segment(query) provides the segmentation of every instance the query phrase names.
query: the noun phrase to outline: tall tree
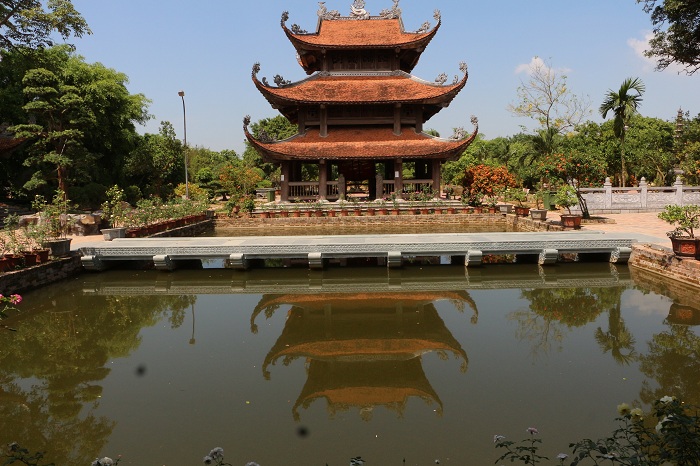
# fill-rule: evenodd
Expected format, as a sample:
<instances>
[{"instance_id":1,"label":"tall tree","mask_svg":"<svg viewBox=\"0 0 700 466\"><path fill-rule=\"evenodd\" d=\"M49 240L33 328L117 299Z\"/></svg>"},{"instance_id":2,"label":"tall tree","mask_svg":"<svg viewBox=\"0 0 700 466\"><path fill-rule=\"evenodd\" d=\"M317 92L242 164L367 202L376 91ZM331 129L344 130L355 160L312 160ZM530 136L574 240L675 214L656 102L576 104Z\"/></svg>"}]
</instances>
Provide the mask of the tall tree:
<instances>
[{"instance_id":1,"label":"tall tree","mask_svg":"<svg viewBox=\"0 0 700 466\"><path fill-rule=\"evenodd\" d=\"M621 178L620 183L622 187L626 186L627 174L624 146L626 132L629 126L629 122L632 116L637 112L642 100L642 96L645 91L645 87L642 81L638 78L630 78L624 80L618 91L609 90L604 100L599 109L601 115L605 119L610 111L614 114L614 131L615 135L620 141Z\"/></svg>"},{"instance_id":2,"label":"tall tree","mask_svg":"<svg viewBox=\"0 0 700 466\"><path fill-rule=\"evenodd\" d=\"M18 46L27 46L33 48L53 45L51 34L56 32L66 39L72 35L79 37L91 33L86 21L75 9L71 0L49 0L45 2L38 0L0 0L0 48L9 49ZM42 4L46 2L46 10Z\"/></svg>"},{"instance_id":3,"label":"tall tree","mask_svg":"<svg viewBox=\"0 0 700 466\"><path fill-rule=\"evenodd\" d=\"M144 123L149 117L147 110L148 100L141 94L131 95L126 88L128 78L123 74L99 64L88 64L66 45L34 51L30 54L33 63L38 63L39 67L28 70L22 80L25 104L22 108L26 113L21 123L13 126L17 136L32 141L25 164L35 169L32 179L24 185L26 190L34 190L49 183L52 192L57 187L66 193L72 183L86 184L98 178L107 185L114 182L115 172L120 170L122 154L129 151L134 143L135 123ZM109 172L100 174L100 169Z\"/></svg>"},{"instance_id":4,"label":"tall tree","mask_svg":"<svg viewBox=\"0 0 700 466\"><path fill-rule=\"evenodd\" d=\"M700 3L696 0L636 0L644 5L644 11L651 14L654 37L649 41L650 49L644 53L649 57L657 59L657 70L663 70L673 63L677 63L685 67L685 72L691 75L700 69Z\"/></svg>"},{"instance_id":5,"label":"tall tree","mask_svg":"<svg viewBox=\"0 0 700 466\"><path fill-rule=\"evenodd\" d=\"M575 96L567 86L567 76L563 72L552 68L551 64L535 56L525 70L529 77L527 81L521 81L521 85L517 89L517 102L510 104L507 109L515 115L533 119L539 123L540 128L548 132L552 130L559 132L566 132L582 122L585 117L591 113L589 98Z\"/></svg>"}]
</instances>

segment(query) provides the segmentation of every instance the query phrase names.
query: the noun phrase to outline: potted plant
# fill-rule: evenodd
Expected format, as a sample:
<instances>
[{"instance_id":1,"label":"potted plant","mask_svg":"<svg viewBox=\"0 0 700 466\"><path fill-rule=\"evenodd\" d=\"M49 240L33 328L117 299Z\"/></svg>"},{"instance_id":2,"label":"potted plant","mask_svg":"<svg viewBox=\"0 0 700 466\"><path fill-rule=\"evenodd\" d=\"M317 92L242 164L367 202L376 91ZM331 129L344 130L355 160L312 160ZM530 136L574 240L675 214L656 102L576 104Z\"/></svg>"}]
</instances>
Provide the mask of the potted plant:
<instances>
[{"instance_id":1,"label":"potted plant","mask_svg":"<svg viewBox=\"0 0 700 466\"><path fill-rule=\"evenodd\" d=\"M62 257L70 254L70 246L72 239L67 237L70 230L70 226L68 212L72 207L64 192L60 189L56 191L51 203L46 202L43 196L36 196L32 206L39 214L39 226L44 232L44 236L40 243L43 248L48 249L51 255L55 257Z\"/></svg>"},{"instance_id":2,"label":"potted plant","mask_svg":"<svg viewBox=\"0 0 700 466\"><path fill-rule=\"evenodd\" d=\"M544 221L546 220L547 210L542 208L545 194L549 195L541 185L539 185L536 192L534 196L536 207L536 209L530 209L530 215L533 220Z\"/></svg>"},{"instance_id":3,"label":"potted plant","mask_svg":"<svg viewBox=\"0 0 700 466\"><path fill-rule=\"evenodd\" d=\"M103 214L110 227L105 229L101 230L106 241L110 241L116 238L124 238L126 234L125 222L127 217L126 213L130 208L128 204L125 200L125 193L119 186L115 185L106 191L107 200L102 205Z\"/></svg>"},{"instance_id":4,"label":"potted plant","mask_svg":"<svg viewBox=\"0 0 700 466\"><path fill-rule=\"evenodd\" d=\"M561 222L564 227L578 229L581 227L581 222L582 216L580 215L571 213L571 207L575 206L579 204L577 193L575 188L568 184L563 184L556 192L554 198L554 202L558 205L566 208L568 213L561 215Z\"/></svg>"},{"instance_id":5,"label":"potted plant","mask_svg":"<svg viewBox=\"0 0 700 466\"><path fill-rule=\"evenodd\" d=\"M696 238L694 234L695 229L700 228L700 205L667 205L657 217L677 227L673 230L666 233L671 240L673 252L678 256L693 257L700 260L700 238Z\"/></svg>"},{"instance_id":6,"label":"potted plant","mask_svg":"<svg viewBox=\"0 0 700 466\"><path fill-rule=\"evenodd\" d=\"M525 206L524 203L527 199L527 194L525 190L521 188L509 188L506 190L508 199L514 201L518 203L514 208L516 216L527 217L529 214L529 207Z\"/></svg>"},{"instance_id":7,"label":"potted plant","mask_svg":"<svg viewBox=\"0 0 700 466\"><path fill-rule=\"evenodd\" d=\"M496 191L495 194L496 199L500 198L505 202L502 204L498 204L498 208L499 212L503 214L507 214L512 213L513 209L513 205L506 202L512 199L512 195L513 189L509 187L504 186Z\"/></svg>"},{"instance_id":8,"label":"potted plant","mask_svg":"<svg viewBox=\"0 0 700 466\"><path fill-rule=\"evenodd\" d=\"M392 212L391 210L392 215L397 216L398 216L400 212L399 205L399 196L397 192L392 192L390 198L392 205Z\"/></svg>"}]
</instances>

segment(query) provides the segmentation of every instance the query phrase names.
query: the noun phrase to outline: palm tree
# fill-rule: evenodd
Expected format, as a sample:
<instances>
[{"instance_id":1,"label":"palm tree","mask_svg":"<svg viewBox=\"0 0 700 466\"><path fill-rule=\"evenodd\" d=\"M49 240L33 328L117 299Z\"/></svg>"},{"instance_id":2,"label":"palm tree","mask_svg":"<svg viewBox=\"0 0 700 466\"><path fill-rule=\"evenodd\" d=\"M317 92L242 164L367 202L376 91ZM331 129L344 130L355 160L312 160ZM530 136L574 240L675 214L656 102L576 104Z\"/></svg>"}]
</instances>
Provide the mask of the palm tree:
<instances>
[{"instance_id":1,"label":"palm tree","mask_svg":"<svg viewBox=\"0 0 700 466\"><path fill-rule=\"evenodd\" d=\"M625 134L628 127L630 118L635 114L642 100L642 96L645 91L645 86L639 78L626 78L618 91L609 90L599 110L603 118L606 118L608 112L612 111L614 115L614 135L620 139L621 157L621 186L625 188L627 176L624 147Z\"/></svg>"}]
</instances>

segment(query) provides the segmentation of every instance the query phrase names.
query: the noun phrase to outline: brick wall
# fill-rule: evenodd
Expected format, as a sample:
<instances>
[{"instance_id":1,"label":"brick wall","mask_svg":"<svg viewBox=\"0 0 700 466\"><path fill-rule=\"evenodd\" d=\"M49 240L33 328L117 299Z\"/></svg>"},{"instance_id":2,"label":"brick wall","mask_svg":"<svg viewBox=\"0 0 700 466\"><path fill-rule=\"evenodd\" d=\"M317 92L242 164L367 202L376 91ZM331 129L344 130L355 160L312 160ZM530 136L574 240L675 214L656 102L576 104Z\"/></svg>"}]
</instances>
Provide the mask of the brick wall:
<instances>
[{"instance_id":1,"label":"brick wall","mask_svg":"<svg viewBox=\"0 0 700 466\"><path fill-rule=\"evenodd\" d=\"M690 258L682 258L675 256L671 250L658 246L637 244L633 246L633 252L628 263L631 267L635 267L694 286L700 286L700 261Z\"/></svg>"},{"instance_id":2,"label":"brick wall","mask_svg":"<svg viewBox=\"0 0 700 466\"><path fill-rule=\"evenodd\" d=\"M54 260L41 264L14 271L2 273L0 276L0 293L5 295L15 293L19 293L34 289L63 280L84 272L81 264L79 255L76 253L69 257Z\"/></svg>"}]
</instances>

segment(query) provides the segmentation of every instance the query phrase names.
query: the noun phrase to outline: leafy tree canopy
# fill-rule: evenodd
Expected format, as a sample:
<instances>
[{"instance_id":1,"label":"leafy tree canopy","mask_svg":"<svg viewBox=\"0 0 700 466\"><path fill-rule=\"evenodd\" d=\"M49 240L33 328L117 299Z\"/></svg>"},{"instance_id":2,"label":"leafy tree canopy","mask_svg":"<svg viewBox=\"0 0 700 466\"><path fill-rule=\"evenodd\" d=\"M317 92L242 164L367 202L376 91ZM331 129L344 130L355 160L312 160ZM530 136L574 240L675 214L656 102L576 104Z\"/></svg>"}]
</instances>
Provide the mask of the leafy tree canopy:
<instances>
[{"instance_id":1,"label":"leafy tree canopy","mask_svg":"<svg viewBox=\"0 0 700 466\"><path fill-rule=\"evenodd\" d=\"M55 32L62 36L64 40L72 35L80 37L91 32L86 21L75 9L71 0L47 0L45 9L42 0L0 0L0 49L10 49L20 45L35 48L54 45L50 35Z\"/></svg>"},{"instance_id":2,"label":"leafy tree canopy","mask_svg":"<svg viewBox=\"0 0 700 466\"><path fill-rule=\"evenodd\" d=\"M649 43L650 49L644 53L649 57L657 59L657 70L663 70L673 63L683 65L688 76L694 74L700 67L700 3L696 0L636 0L644 5L644 11L650 13L654 36Z\"/></svg>"}]
</instances>

